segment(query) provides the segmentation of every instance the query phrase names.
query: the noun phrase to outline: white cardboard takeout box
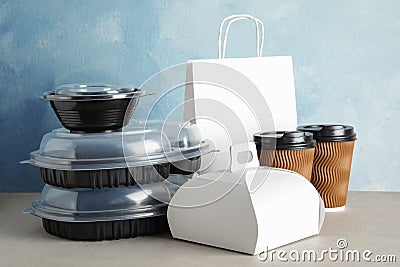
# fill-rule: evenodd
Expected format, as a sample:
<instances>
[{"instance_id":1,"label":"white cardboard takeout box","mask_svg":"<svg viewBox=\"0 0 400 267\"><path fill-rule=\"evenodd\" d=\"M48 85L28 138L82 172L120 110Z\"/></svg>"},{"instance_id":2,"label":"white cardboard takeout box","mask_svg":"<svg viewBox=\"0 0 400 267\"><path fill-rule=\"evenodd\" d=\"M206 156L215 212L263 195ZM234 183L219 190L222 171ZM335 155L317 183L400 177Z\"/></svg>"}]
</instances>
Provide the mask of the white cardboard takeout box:
<instances>
[{"instance_id":1,"label":"white cardboard takeout box","mask_svg":"<svg viewBox=\"0 0 400 267\"><path fill-rule=\"evenodd\" d=\"M286 170L259 166L254 143L236 145L231 148L231 168L227 171L220 171L196 176L183 185L176 193L170 203L168 210L168 220L173 237L176 238L254 255L272 249L318 234L321 229L324 219L324 205L316 189L302 175ZM250 158L250 162L244 162L246 158Z\"/></svg>"}]
</instances>

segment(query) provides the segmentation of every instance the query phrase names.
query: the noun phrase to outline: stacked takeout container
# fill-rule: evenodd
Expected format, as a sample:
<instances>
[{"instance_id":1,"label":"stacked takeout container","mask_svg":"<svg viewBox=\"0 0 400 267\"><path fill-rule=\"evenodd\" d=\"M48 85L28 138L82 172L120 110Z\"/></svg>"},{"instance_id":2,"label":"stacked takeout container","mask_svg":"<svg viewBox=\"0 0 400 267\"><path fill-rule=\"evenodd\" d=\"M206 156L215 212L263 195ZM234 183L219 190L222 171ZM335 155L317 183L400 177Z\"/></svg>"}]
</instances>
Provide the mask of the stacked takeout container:
<instances>
[{"instance_id":1,"label":"stacked takeout container","mask_svg":"<svg viewBox=\"0 0 400 267\"><path fill-rule=\"evenodd\" d=\"M96 240L126 238L163 232L168 229L166 214L168 204L177 189L200 168L201 154L207 151L209 144L202 140L195 125L175 122L139 121L129 121L141 97L146 96L146 92L130 86L95 84L72 84L58 87L53 91L44 94L43 99L48 100L64 128L56 129L44 135L38 150L32 152L29 160L23 162L40 168L41 176L46 184L43 189L41 198L32 203L32 208L25 211L42 219L44 228L48 233L70 239L85 240Z\"/></svg>"}]
</instances>

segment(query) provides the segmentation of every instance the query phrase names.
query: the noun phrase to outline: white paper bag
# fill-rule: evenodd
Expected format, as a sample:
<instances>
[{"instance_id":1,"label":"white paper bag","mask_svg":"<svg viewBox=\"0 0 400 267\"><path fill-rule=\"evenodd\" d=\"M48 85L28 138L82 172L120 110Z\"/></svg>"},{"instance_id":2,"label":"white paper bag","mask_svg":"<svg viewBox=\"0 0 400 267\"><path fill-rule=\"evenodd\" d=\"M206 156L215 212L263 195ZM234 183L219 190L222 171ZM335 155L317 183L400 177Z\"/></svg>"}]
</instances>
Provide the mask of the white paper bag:
<instances>
[{"instance_id":1,"label":"white paper bag","mask_svg":"<svg viewBox=\"0 0 400 267\"><path fill-rule=\"evenodd\" d=\"M225 18L221 23L218 43L219 59L192 60L187 63L187 81L185 95L185 120L195 120L201 131L203 138L213 140L216 149L220 151L216 158L203 160L202 169L207 168L206 172L226 169L229 165L229 149L231 145L252 141L254 133L263 131L286 130L295 130L297 126L297 119L295 93L292 60L291 56L262 57L262 53L264 34L264 28L261 21L249 15L236 15ZM233 22L248 19L254 21L256 28L257 57L249 58L225 58L225 50L228 31ZM229 20L223 39L222 40L224 26Z\"/></svg>"}]
</instances>

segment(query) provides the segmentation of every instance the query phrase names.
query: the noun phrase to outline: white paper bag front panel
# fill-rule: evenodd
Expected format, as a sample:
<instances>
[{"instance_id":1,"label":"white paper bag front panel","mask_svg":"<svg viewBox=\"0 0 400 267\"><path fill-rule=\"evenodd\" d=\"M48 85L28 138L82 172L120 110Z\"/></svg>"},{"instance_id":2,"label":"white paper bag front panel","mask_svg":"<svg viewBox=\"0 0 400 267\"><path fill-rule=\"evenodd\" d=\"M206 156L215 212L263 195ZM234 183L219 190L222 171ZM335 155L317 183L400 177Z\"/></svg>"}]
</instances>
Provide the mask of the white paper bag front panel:
<instances>
[{"instance_id":1,"label":"white paper bag front panel","mask_svg":"<svg viewBox=\"0 0 400 267\"><path fill-rule=\"evenodd\" d=\"M284 57L238 58L199 60L189 61L188 66L188 82L194 82L188 89L193 91L189 96L193 97L194 115L201 131L203 138L213 140L217 150L227 151L231 145L252 141L254 133L263 131L286 130L295 130L297 126L296 104L292 60L288 55ZM218 160L207 171L221 170L227 161ZM193 114L189 110L185 108L185 114ZM218 165L218 161L224 163Z\"/></svg>"},{"instance_id":2,"label":"white paper bag front panel","mask_svg":"<svg viewBox=\"0 0 400 267\"><path fill-rule=\"evenodd\" d=\"M196 116L196 123L198 124L204 138L213 140L219 148L229 148L232 144L243 143L251 140L254 133L262 130L258 123L257 118L247 103L237 95L233 94L232 92L215 85L199 84L195 86L195 96L197 100L194 100ZM213 104L206 100L210 98L211 96L213 100L220 102ZM230 125L235 126L235 129L228 132Z\"/></svg>"},{"instance_id":3,"label":"white paper bag front panel","mask_svg":"<svg viewBox=\"0 0 400 267\"><path fill-rule=\"evenodd\" d=\"M297 118L295 92L292 61L291 56L279 56L275 57L211 59L207 60L198 60L190 61L192 64L192 78L194 82L194 99L204 98L219 101L233 110L244 124L246 129L256 129L258 125L257 126L254 119L261 121L261 131L280 130L294 130L297 126ZM226 90L218 89L217 86L196 83L196 81L210 81L226 87L234 91L237 95L229 94ZM213 117L213 111L199 103L195 108L196 114L209 114ZM260 96L252 90L250 83L254 84L259 91L264 99L267 106L259 107L255 106L259 101ZM218 64L237 71L236 72L214 68L210 65L200 64L205 63ZM265 117L265 113L268 113L268 109L270 110L274 124L266 124L261 120L270 119ZM274 129L263 127L270 127L274 125ZM240 76L247 77L247 81ZM245 106L250 104L250 108Z\"/></svg>"}]
</instances>

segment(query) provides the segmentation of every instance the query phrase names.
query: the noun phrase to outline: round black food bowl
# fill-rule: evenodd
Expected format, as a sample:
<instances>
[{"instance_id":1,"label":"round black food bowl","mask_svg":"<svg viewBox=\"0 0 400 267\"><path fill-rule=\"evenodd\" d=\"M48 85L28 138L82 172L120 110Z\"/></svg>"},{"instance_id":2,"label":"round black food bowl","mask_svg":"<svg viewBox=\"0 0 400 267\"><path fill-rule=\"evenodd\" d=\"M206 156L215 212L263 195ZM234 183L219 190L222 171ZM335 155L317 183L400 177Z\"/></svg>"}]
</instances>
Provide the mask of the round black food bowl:
<instances>
[{"instance_id":1,"label":"round black food bowl","mask_svg":"<svg viewBox=\"0 0 400 267\"><path fill-rule=\"evenodd\" d=\"M138 104L140 97L146 94L142 91L130 86L104 85L92 85L72 84L58 87L55 91L45 93L42 98L49 101L58 118L64 127L73 132L100 132L118 130L127 124Z\"/></svg>"},{"instance_id":2,"label":"round black food bowl","mask_svg":"<svg viewBox=\"0 0 400 267\"><path fill-rule=\"evenodd\" d=\"M137 106L138 98L131 99L121 99L105 101L100 100L88 102L86 101L50 101L51 105L62 125L66 128L74 132L100 132L110 130L117 130L125 126L124 121L125 113L132 114Z\"/></svg>"}]
</instances>

